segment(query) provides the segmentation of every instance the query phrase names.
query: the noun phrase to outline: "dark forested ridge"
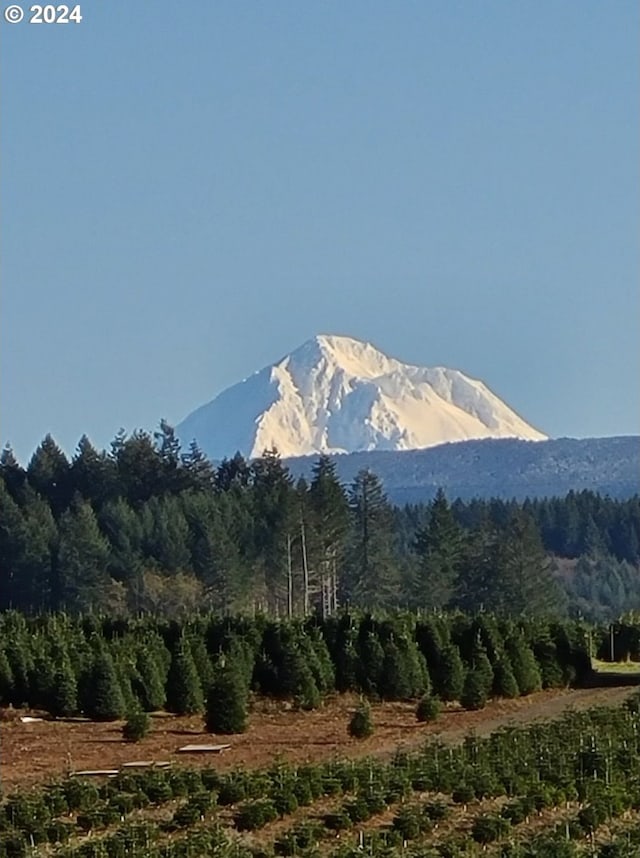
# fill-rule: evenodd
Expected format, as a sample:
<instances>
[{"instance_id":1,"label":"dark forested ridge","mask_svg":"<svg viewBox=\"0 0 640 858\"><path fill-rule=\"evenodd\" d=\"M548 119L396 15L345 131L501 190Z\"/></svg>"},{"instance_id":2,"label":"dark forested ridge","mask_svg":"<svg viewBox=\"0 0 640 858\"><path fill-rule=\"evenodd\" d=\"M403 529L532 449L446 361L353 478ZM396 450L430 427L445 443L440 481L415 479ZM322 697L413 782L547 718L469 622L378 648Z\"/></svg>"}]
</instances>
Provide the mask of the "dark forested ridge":
<instances>
[{"instance_id":1,"label":"dark forested ridge","mask_svg":"<svg viewBox=\"0 0 640 858\"><path fill-rule=\"evenodd\" d=\"M503 499L563 496L570 491L593 491L622 500L637 494L640 486L640 438L635 436L583 439L555 439L537 442L512 439L489 439L445 444L422 450L361 452L333 457L340 479L349 483L361 469L373 470L380 478L390 499L397 504L426 502L432 499L439 488L443 488L448 497L464 499L498 497ZM312 456L286 460L294 476L308 475L313 462Z\"/></svg>"},{"instance_id":2,"label":"dark forested ridge","mask_svg":"<svg viewBox=\"0 0 640 858\"><path fill-rule=\"evenodd\" d=\"M274 450L249 463L238 455L213 466L194 443L183 452L172 428L163 422L157 433L118 434L108 451L97 451L84 436L70 461L48 435L23 469L7 447L0 460L0 610L102 612L119 615L158 612L174 617L198 608L220 612L263 611L280 616L331 615L341 606L493 611L499 614L552 613L606 620L640 607L640 498L613 499L587 490L547 499L501 500L461 500L440 490L429 503L392 506L378 474L362 468L343 486L334 460L318 457L305 477L296 479Z\"/></svg>"}]
</instances>

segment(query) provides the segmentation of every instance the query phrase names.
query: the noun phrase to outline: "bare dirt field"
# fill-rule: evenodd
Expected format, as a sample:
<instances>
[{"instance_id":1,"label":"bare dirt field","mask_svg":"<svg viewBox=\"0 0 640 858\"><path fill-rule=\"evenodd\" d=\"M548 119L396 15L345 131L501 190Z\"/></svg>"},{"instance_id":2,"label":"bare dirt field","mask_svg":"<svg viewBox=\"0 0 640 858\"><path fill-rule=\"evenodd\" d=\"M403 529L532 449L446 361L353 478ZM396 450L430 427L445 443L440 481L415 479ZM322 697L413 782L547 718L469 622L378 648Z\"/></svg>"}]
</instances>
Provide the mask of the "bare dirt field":
<instances>
[{"instance_id":1,"label":"bare dirt field","mask_svg":"<svg viewBox=\"0 0 640 858\"><path fill-rule=\"evenodd\" d=\"M19 717L30 713L3 710L0 728L0 785L5 792L50 780L74 770L116 768L125 763L140 760L171 761L176 765L214 766L221 770L239 767L253 768L267 765L278 758L302 763L330 758L390 754L398 748L409 749L432 737L455 743L472 731L483 736L502 726L556 717L571 707L580 710L595 705L616 705L623 701L634 689L623 687L544 691L521 699L492 701L483 711L467 712L455 706L446 709L435 723L426 725L417 723L412 703L383 703L372 706L376 730L372 737L363 741L352 740L347 733L347 723L358 698L352 696L337 696L315 712L296 712L278 704L259 701L250 716L248 732L232 737L214 736L204 732L202 717L153 716L151 733L137 745L122 742L121 722L102 724L83 721L58 720L23 723ZM230 743L231 748L221 755L199 754L176 754L177 748L185 744Z\"/></svg>"}]
</instances>

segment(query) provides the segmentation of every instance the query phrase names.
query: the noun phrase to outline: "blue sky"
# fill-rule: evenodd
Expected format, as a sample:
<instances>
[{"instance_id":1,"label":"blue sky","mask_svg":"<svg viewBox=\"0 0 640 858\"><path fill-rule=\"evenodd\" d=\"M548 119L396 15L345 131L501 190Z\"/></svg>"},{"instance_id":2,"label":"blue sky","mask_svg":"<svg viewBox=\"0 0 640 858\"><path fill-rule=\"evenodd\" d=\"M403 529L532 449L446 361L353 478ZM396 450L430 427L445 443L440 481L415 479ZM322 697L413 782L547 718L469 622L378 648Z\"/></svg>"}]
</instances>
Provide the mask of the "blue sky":
<instances>
[{"instance_id":1,"label":"blue sky","mask_svg":"<svg viewBox=\"0 0 640 858\"><path fill-rule=\"evenodd\" d=\"M174 423L229 385L282 356L317 332L359 337L410 363L453 366L483 380L529 421L554 436L593 436L637 433L640 427L639 148L638 5L634 0L523 3L456 0L282 0L263 2L84 0L81 25L0 25L2 234L0 329L0 435L25 462L48 431L71 453L83 432L105 447L120 427L153 429L162 416Z\"/></svg>"}]
</instances>

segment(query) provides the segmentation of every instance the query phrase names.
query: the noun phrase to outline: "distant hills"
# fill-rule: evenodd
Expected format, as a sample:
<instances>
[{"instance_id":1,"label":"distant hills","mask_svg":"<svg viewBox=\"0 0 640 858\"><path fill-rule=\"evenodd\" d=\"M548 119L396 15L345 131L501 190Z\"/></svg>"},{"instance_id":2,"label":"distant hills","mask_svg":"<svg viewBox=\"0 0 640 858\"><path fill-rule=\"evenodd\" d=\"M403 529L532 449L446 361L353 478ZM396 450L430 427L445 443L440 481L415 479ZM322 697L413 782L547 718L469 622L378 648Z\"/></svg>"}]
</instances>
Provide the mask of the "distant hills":
<instances>
[{"instance_id":1,"label":"distant hills","mask_svg":"<svg viewBox=\"0 0 640 858\"><path fill-rule=\"evenodd\" d=\"M342 481L349 484L360 469L368 468L380 477L390 499L397 504L414 503L430 500L440 486L450 498L460 497L464 499L494 497L523 499L527 497L564 496L570 491L590 490L621 499L640 493L640 436L617 437L582 439L559 439L533 442L507 438L448 443L422 450L361 452L332 456ZM294 476L308 476L317 455L287 459L287 464Z\"/></svg>"}]
</instances>

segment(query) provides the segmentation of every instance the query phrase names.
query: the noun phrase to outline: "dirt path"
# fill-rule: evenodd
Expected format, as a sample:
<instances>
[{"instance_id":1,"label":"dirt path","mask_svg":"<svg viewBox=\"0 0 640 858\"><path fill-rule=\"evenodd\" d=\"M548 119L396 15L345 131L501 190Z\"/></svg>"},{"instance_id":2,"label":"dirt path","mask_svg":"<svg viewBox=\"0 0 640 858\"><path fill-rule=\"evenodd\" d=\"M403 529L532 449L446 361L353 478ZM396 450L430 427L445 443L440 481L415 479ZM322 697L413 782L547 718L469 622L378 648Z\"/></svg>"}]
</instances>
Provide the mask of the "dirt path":
<instances>
[{"instance_id":1,"label":"dirt path","mask_svg":"<svg viewBox=\"0 0 640 858\"><path fill-rule=\"evenodd\" d=\"M617 705L634 690L625 687L546 691L512 701L493 701L480 712L466 712L456 707L446 709L435 724L417 724L412 703L384 703L372 707L376 731L370 739L359 742L348 737L346 727L357 698L350 695L336 697L316 712L297 712L261 703L261 711L252 711L248 733L231 737L216 737L203 732L201 717L154 716L151 734L136 746L121 742L121 724L54 721L22 723L18 717L27 713L3 710L0 728L0 785L5 793L17 787L32 785L63 775L70 770L119 767L123 763L138 760L173 760L174 764L199 766L212 765L221 770L243 766L249 768L264 766L278 758L299 763L341 756L355 757L393 753L397 748L408 749L417 747L429 737L457 743L471 730L483 736L502 726L556 717L569 708L584 709L594 705ZM221 756L176 754L176 749L184 743L229 742L232 748Z\"/></svg>"}]
</instances>

